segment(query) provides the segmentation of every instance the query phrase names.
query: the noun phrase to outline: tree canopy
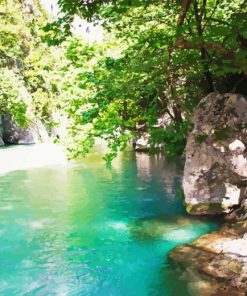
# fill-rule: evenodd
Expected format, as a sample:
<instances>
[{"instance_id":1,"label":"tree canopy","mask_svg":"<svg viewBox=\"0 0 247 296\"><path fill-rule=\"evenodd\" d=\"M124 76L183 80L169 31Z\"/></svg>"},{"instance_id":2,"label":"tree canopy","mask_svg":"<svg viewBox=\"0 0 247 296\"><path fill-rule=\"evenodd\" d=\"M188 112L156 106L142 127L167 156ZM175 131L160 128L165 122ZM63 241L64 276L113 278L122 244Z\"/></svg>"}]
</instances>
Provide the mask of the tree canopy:
<instances>
[{"instance_id":1,"label":"tree canopy","mask_svg":"<svg viewBox=\"0 0 247 296\"><path fill-rule=\"evenodd\" d=\"M108 39L100 49L92 47L86 49L83 44L68 49L72 63L81 69L78 82L80 87L85 90L86 94L76 102L77 110L81 110L77 124L88 126L85 136L79 146L88 149L89 145L93 145L95 137L103 137L107 139L112 152L108 158L112 158L116 153L118 148L125 147L129 137L137 136L144 131L151 135L150 144L166 143L166 152L170 155L182 153L185 144L188 131L191 125L190 118L194 107L203 96L212 91L236 91L246 83L247 63L246 64L247 36L246 0L240 0L195 0L171 1L150 0L82 1L60 0L59 4L64 14L59 23L66 27L76 13L89 21L101 24L108 33ZM157 120L164 115L170 116L170 124L157 129ZM98 60L89 69L87 65L91 58L98 56ZM109 46L109 39L113 42ZM84 61L87 55L88 61ZM88 52L83 52L82 48Z\"/></svg>"}]
</instances>

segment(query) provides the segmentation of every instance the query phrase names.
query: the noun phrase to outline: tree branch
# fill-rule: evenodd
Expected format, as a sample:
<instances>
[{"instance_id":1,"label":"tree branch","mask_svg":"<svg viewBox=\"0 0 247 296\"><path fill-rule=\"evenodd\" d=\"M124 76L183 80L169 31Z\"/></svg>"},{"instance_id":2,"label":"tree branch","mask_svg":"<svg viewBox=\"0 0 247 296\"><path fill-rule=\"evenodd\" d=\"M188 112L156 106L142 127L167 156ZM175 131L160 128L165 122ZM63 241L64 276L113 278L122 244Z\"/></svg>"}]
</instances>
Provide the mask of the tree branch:
<instances>
[{"instance_id":1,"label":"tree branch","mask_svg":"<svg viewBox=\"0 0 247 296\"><path fill-rule=\"evenodd\" d=\"M202 49L202 48L214 50L222 54L231 60L235 60L236 56L235 57L235 52L229 49L224 48L221 44L213 41L203 41L193 42L186 40L181 36L178 38L174 47L176 48L183 49Z\"/></svg>"},{"instance_id":2,"label":"tree branch","mask_svg":"<svg viewBox=\"0 0 247 296\"><path fill-rule=\"evenodd\" d=\"M177 26L182 26L184 22L185 18L190 6L191 2L191 0L183 0L182 7L182 9L181 9L177 24Z\"/></svg>"}]
</instances>

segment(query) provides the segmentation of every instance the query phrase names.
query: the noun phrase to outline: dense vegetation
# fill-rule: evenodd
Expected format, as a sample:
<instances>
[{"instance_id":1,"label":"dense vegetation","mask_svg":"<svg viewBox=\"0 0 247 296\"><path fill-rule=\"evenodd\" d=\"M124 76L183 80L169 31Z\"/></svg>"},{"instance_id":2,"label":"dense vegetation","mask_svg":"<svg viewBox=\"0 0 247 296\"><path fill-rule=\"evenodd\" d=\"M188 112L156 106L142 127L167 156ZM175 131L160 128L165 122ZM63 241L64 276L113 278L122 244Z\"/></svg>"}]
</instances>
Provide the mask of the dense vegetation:
<instances>
[{"instance_id":1,"label":"dense vegetation","mask_svg":"<svg viewBox=\"0 0 247 296\"><path fill-rule=\"evenodd\" d=\"M108 46L106 42L97 62L89 68L83 69L86 63L84 57L96 56L99 50L95 48L78 50L78 45L70 49L70 55L75 66L82 68L79 79L81 88L85 90L85 95L76 102L76 110L82 108L77 123L90 126L85 139L83 138L81 146L87 148L94 143L95 136L106 137L112 150L110 157L114 156L117 149L125 146L129 138L136 134L147 132L151 135L150 142L154 144L166 142L166 152L170 155L181 154L184 148L188 131L191 125L191 113L194 107L203 96L212 91L236 91L245 83L246 65L246 30L247 26L246 11L246 1L189 0L179 1L162 1L158 0L136 1L80 1L60 0L59 2L65 14L64 18L59 20L61 24L68 24L74 14L78 14L90 21L101 23L105 29L109 32L110 40L117 42ZM157 119L163 116L170 117L169 125L157 127Z\"/></svg>"},{"instance_id":2,"label":"dense vegetation","mask_svg":"<svg viewBox=\"0 0 247 296\"><path fill-rule=\"evenodd\" d=\"M53 47L46 43L47 37L44 28L48 21L47 15L38 1L24 1L13 0L11 1L0 1L0 57L0 113L10 113L14 119L22 128L38 121L42 122L46 127L49 132L54 125L59 125L57 113L65 114L64 107L64 101L62 101L64 69L67 69L68 60L65 57L65 47L59 46Z\"/></svg>"},{"instance_id":3,"label":"dense vegetation","mask_svg":"<svg viewBox=\"0 0 247 296\"><path fill-rule=\"evenodd\" d=\"M111 160L119 149L123 149L131 138L138 137L143 133L149 133L151 145L165 143L166 152L170 156L182 154L191 123L191 114L198 101L209 92L216 91L224 92L235 91L245 93L247 66L246 58L247 42L246 0L189 0L173 1L149 0L141 1L117 0L113 1L103 0L80 1L74 0L59 0L63 15L56 22L47 24L46 16L27 20L25 15L18 14L18 8L21 4L17 1L1 2L1 72L0 76L1 86L0 100L1 110L8 110L21 124L24 120L23 115L26 108L18 85L25 85L31 97L29 104L34 111L35 115L48 124L52 125L52 114L56 109L69 115L71 143L69 150L75 156L86 153L94 144L97 137L107 139L110 150L105 159ZM104 42L87 43L80 37L71 36L69 28L75 14L91 22L98 23L105 29Z\"/></svg>"}]
</instances>

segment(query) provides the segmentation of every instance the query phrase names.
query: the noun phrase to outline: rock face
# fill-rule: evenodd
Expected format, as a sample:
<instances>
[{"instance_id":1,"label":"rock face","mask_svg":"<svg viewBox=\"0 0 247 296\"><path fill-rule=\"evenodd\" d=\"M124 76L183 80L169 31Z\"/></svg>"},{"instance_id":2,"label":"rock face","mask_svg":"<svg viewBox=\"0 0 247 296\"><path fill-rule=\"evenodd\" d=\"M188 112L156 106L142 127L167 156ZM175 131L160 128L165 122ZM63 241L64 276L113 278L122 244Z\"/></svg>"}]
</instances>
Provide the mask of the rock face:
<instances>
[{"instance_id":1,"label":"rock face","mask_svg":"<svg viewBox=\"0 0 247 296\"><path fill-rule=\"evenodd\" d=\"M5 145L5 144L2 138L3 138L3 131L2 118L0 114L0 147Z\"/></svg>"},{"instance_id":2,"label":"rock face","mask_svg":"<svg viewBox=\"0 0 247 296\"><path fill-rule=\"evenodd\" d=\"M21 128L12 120L10 115L6 114L2 116L3 139L3 141L7 144L33 144L43 142L47 142L49 137L45 128L42 124L42 123L37 121L32 123L28 128Z\"/></svg>"},{"instance_id":3,"label":"rock face","mask_svg":"<svg viewBox=\"0 0 247 296\"><path fill-rule=\"evenodd\" d=\"M244 296L247 292L247 221L240 221L234 224L225 224L221 229L210 234L204 235L190 244L176 247L169 255L170 259L175 263L179 270L180 277L184 280L188 280L188 289L192 295L201 296L224 296L229 295Z\"/></svg>"},{"instance_id":4,"label":"rock face","mask_svg":"<svg viewBox=\"0 0 247 296\"><path fill-rule=\"evenodd\" d=\"M179 269L181 277L188 282L188 288L192 296L224 296L228 295L235 296L242 296L247 295L247 177L247 101L245 97L235 94L222 94L212 93L202 100L194 114L193 119L194 127L189 136L186 148L186 159L183 183L187 211L192 214L221 214L226 213L225 218L226 224L219 230L200 237L192 243L175 248L169 256Z\"/></svg>"},{"instance_id":5,"label":"rock face","mask_svg":"<svg viewBox=\"0 0 247 296\"><path fill-rule=\"evenodd\" d=\"M186 149L186 160L184 174L183 184L186 208L189 213L198 215L203 214L216 214L229 212L234 206L238 205L246 198L247 190L247 99L241 95L235 94L225 94L211 93L201 101L193 116L194 127L188 138Z\"/></svg>"},{"instance_id":6,"label":"rock face","mask_svg":"<svg viewBox=\"0 0 247 296\"><path fill-rule=\"evenodd\" d=\"M54 124L54 126L48 130L42 122L38 119L30 112L28 117L29 119L28 127L22 129L11 117L11 115L7 114L0 116L0 146L7 144L31 144L52 142L56 139L65 139L68 137L68 133L67 129L69 125L69 121L65 115L57 113L58 114L53 114L52 121Z\"/></svg>"}]
</instances>

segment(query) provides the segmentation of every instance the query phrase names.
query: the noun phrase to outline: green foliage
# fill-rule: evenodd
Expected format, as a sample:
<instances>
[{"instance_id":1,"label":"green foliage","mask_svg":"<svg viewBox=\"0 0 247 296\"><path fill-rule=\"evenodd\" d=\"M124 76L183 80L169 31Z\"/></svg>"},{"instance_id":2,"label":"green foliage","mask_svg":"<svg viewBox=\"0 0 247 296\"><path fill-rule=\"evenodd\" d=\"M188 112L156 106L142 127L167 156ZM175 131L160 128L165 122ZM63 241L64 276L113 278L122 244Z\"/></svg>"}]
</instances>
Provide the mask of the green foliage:
<instances>
[{"instance_id":1,"label":"green foliage","mask_svg":"<svg viewBox=\"0 0 247 296\"><path fill-rule=\"evenodd\" d=\"M197 142L201 144L201 143L205 142L208 137L208 135L204 134L200 134L198 135L197 135L195 139L196 139Z\"/></svg>"},{"instance_id":2,"label":"green foliage","mask_svg":"<svg viewBox=\"0 0 247 296\"><path fill-rule=\"evenodd\" d=\"M157 0L133 1L122 0L106 1L83 1L60 0L59 3L65 15L64 21L58 20L66 26L75 14L80 14L88 20L97 22L99 19L107 31L103 44L86 45L78 39L72 39L68 44L66 56L71 61L71 65L78 70L78 76L74 78L75 83L81 90L81 96L70 100L69 116L73 118L74 125L84 136L105 138L109 141L110 154L105 158L110 161L116 154L121 145L125 145L130 137L137 137L144 132L151 133L150 143L153 148L165 143L165 149L168 156L178 155L183 153L187 135L190 128L190 116L194 108L202 97L215 88L215 82L230 73L240 73L246 70L246 9L243 0L232 1L228 0L219 1L215 0L202 1L198 0L192 2L184 12L179 1L161 2ZM169 115L171 123L164 128L155 127L159 118L164 115ZM206 141L206 134L198 137L199 142ZM181 19L183 12L185 17Z\"/></svg>"},{"instance_id":3,"label":"green foliage","mask_svg":"<svg viewBox=\"0 0 247 296\"><path fill-rule=\"evenodd\" d=\"M15 121L21 126L27 125L30 115L41 120L48 126L52 126L53 122L52 113L60 108L59 96L61 88L61 78L63 75L62 68L66 65L67 61L61 48L50 48L47 44L43 42L44 33L43 28L48 20L45 14L42 10L38 1L31 2L31 10L25 8L25 3L17 0L3 1L0 4L0 11L1 15L0 22L0 113L10 113Z\"/></svg>"},{"instance_id":4,"label":"green foliage","mask_svg":"<svg viewBox=\"0 0 247 296\"><path fill-rule=\"evenodd\" d=\"M71 35L70 26L67 22L66 24L66 17L62 18L59 18L58 21L51 23L47 23L43 28L45 34L43 34L42 39L45 42L50 46L55 46L59 45L65 41L67 36Z\"/></svg>"},{"instance_id":5,"label":"green foliage","mask_svg":"<svg viewBox=\"0 0 247 296\"><path fill-rule=\"evenodd\" d=\"M223 141L227 139L229 137L230 133L230 129L229 127L226 127L217 129L214 131L214 135L213 135L215 140L218 141Z\"/></svg>"},{"instance_id":6,"label":"green foliage","mask_svg":"<svg viewBox=\"0 0 247 296\"><path fill-rule=\"evenodd\" d=\"M160 144L164 144L164 148L167 156L171 159L182 154L185 148L187 135L191 127L191 125L189 121L185 121L181 123L176 122L171 124L165 128L162 128L154 129L150 131L151 139L151 143L154 147Z\"/></svg>"},{"instance_id":7,"label":"green foliage","mask_svg":"<svg viewBox=\"0 0 247 296\"><path fill-rule=\"evenodd\" d=\"M24 127L27 122L26 114L27 106L24 99L24 90L23 83L20 79L13 71L6 69L1 69L0 74L0 114L6 112L10 113L14 119L20 126Z\"/></svg>"},{"instance_id":8,"label":"green foliage","mask_svg":"<svg viewBox=\"0 0 247 296\"><path fill-rule=\"evenodd\" d=\"M26 45L26 42L23 37L25 36L25 30L23 30L24 25L24 21L21 14L19 12L21 6L18 2L10 1L1 1L0 6L0 16L1 14L0 21L0 67L5 67L11 65L13 66L16 62L21 60L23 58Z\"/></svg>"}]
</instances>

